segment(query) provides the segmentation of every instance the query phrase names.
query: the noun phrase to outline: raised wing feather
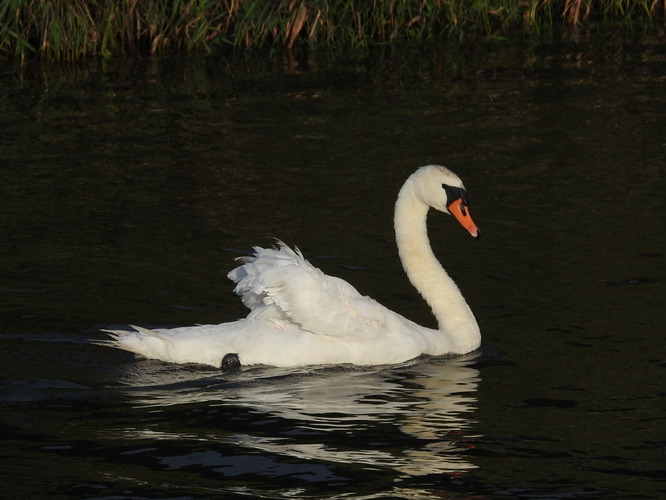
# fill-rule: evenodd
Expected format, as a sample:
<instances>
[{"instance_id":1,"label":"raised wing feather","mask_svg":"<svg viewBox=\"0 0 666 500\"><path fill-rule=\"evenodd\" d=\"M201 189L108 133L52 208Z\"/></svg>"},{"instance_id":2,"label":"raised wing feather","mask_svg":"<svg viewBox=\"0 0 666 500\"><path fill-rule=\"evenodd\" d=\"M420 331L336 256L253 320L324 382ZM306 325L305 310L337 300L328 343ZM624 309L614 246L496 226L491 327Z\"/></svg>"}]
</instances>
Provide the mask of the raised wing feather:
<instances>
[{"instance_id":1,"label":"raised wing feather","mask_svg":"<svg viewBox=\"0 0 666 500\"><path fill-rule=\"evenodd\" d=\"M251 311L249 318L265 316L276 321L285 321L299 325L303 329L314 333L335 336L344 336L361 333L369 336L384 330L395 314L368 297L362 295L346 281L326 275L307 261L297 249L293 250L280 242L279 249L255 247L253 256L242 258L243 264L227 274L236 284L234 291L241 296L243 302Z\"/></svg>"}]
</instances>

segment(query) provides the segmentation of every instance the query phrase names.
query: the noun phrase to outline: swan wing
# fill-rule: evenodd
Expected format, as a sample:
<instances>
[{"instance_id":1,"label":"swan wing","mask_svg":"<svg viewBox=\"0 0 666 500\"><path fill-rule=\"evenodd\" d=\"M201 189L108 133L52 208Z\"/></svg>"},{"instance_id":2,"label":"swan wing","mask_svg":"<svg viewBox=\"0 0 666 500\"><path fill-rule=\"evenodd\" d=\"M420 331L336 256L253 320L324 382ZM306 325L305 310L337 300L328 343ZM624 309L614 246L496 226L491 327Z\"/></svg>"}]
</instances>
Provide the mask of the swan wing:
<instances>
[{"instance_id":1,"label":"swan wing","mask_svg":"<svg viewBox=\"0 0 666 500\"><path fill-rule=\"evenodd\" d=\"M242 258L243 264L231 271L227 276L236 283L235 291L251 311L248 319L255 317L264 317L276 322L294 323L306 331L337 337L362 334L369 336L384 329L391 312L369 297L361 295L352 285L341 279L329 276L308 262L298 249L292 249L279 241L279 248L254 247L254 255Z\"/></svg>"}]
</instances>

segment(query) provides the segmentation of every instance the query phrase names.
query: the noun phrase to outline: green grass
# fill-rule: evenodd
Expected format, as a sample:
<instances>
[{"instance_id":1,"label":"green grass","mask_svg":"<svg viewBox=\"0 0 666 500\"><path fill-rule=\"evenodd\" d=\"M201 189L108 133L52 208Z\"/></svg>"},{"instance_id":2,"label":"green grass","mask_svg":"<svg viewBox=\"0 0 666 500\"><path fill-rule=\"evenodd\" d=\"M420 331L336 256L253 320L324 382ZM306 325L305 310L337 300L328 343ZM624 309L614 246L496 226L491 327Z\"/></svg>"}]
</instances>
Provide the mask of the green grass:
<instances>
[{"instance_id":1,"label":"green grass","mask_svg":"<svg viewBox=\"0 0 666 500\"><path fill-rule=\"evenodd\" d=\"M581 30L603 23L654 27L663 32L666 15L666 0L1 0L0 5L0 60L40 58L47 60L74 60L88 56L157 55L176 52L242 51L255 48L286 48L303 43L318 48L355 49L401 41L427 43L452 37L458 40L508 36L515 33L536 34L545 28Z\"/></svg>"}]
</instances>

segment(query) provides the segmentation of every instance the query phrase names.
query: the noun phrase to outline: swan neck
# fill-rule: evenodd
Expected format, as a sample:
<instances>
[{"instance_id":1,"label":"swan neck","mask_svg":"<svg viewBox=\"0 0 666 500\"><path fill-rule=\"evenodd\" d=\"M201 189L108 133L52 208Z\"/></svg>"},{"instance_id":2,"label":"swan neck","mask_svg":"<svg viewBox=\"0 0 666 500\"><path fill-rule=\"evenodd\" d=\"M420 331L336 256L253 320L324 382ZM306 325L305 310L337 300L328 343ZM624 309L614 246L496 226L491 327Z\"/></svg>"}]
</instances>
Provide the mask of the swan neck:
<instances>
[{"instance_id":1,"label":"swan neck","mask_svg":"<svg viewBox=\"0 0 666 500\"><path fill-rule=\"evenodd\" d=\"M430 306L438 324L438 331L450 338L449 352L464 353L476 349L480 343L480 332L474 316L455 283L441 265L432 251L427 232L427 215L430 207L417 196L411 177L401 189L395 207L394 222L397 246L403 267L410 281Z\"/></svg>"}]
</instances>

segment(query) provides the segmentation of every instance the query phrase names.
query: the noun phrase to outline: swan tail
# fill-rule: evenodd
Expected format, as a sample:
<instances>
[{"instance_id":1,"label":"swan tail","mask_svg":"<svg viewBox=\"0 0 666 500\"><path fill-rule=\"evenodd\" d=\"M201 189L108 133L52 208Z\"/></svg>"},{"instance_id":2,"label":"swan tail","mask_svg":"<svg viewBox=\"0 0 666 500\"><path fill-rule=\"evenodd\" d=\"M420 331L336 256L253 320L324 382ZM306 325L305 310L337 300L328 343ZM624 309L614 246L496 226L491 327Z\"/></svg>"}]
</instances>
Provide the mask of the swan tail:
<instances>
[{"instance_id":1,"label":"swan tail","mask_svg":"<svg viewBox=\"0 0 666 500\"><path fill-rule=\"evenodd\" d=\"M109 335L110 339L95 341L96 344L110 346L131 352L146 357L151 357L146 355L148 348L147 344L157 341L163 342L166 340L157 331L133 325L128 325L134 330L115 330L103 329L101 330Z\"/></svg>"}]
</instances>

